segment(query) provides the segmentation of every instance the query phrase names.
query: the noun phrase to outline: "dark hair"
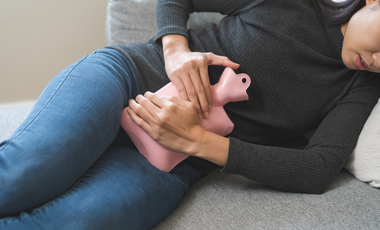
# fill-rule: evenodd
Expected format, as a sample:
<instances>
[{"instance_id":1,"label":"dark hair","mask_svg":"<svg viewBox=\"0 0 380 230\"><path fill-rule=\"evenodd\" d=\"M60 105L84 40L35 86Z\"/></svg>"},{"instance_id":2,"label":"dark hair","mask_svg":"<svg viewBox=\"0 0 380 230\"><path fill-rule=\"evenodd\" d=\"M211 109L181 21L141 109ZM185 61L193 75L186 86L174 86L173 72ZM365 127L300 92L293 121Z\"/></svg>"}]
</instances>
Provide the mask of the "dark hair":
<instances>
[{"instance_id":1,"label":"dark hair","mask_svg":"<svg viewBox=\"0 0 380 230\"><path fill-rule=\"evenodd\" d=\"M338 1L330 0L312 0L315 7L318 12L321 16L322 18L331 23L336 25L348 22L349 20L352 16L354 14L366 4L365 0L342 0Z\"/></svg>"}]
</instances>

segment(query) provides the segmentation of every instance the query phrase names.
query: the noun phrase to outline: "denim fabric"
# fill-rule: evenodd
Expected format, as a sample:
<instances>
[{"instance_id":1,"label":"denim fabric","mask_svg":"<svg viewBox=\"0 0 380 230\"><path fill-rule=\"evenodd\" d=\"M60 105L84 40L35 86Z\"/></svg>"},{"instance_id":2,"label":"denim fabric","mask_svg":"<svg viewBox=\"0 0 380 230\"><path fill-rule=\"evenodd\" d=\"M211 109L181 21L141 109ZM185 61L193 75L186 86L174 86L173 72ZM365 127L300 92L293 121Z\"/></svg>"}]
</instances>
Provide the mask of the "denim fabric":
<instances>
[{"instance_id":1,"label":"denim fabric","mask_svg":"<svg viewBox=\"0 0 380 230\"><path fill-rule=\"evenodd\" d=\"M199 177L200 173L183 162L170 173L165 173L155 168L138 152L124 132L120 128L119 122L122 109L127 105L128 99L133 98L139 93L139 87L130 65L124 56L114 49L101 49L66 68L51 81L42 93L28 117L10 138L0 144L0 217L0 229L147 229L161 220L171 212L191 183Z\"/></svg>"}]
</instances>

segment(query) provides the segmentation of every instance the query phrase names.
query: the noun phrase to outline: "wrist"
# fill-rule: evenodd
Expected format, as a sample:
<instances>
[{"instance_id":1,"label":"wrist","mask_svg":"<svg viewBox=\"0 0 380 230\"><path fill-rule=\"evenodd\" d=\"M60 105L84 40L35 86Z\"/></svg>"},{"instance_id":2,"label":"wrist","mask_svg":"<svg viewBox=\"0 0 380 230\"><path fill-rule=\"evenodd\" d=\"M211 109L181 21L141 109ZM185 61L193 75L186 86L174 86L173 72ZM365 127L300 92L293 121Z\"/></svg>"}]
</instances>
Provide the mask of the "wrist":
<instances>
[{"instance_id":1,"label":"wrist","mask_svg":"<svg viewBox=\"0 0 380 230\"><path fill-rule=\"evenodd\" d=\"M185 37L181 35L171 34L172 35L167 35L162 38L163 52L165 57L166 56L171 55L171 54L179 52L188 52L190 51L187 39Z\"/></svg>"},{"instance_id":2,"label":"wrist","mask_svg":"<svg viewBox=\"0 0 380 230\"><path fill-rule=\"evenodd\" d=\"M229 139L225 137L219 135L206 130L205 129L203 135L199 135L198 137L199 141L197 145L196 149L192 155L209 161L216 164L220 166L224 166L227 160L229 148Z\"/></svg>"}]
</instances>

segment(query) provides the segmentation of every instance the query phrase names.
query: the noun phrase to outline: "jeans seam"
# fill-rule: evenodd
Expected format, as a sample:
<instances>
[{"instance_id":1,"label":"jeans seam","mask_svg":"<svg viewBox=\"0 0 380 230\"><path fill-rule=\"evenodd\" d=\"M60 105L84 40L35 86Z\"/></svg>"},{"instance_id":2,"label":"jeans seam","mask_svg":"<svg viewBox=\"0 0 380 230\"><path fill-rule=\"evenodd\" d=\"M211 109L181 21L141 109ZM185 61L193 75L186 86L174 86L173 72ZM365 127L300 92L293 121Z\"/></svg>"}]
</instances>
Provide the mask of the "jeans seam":
<instances>
[{"instance_id":1,"label":"jeans seam","mask_svg":"<svg viewBox=\"0 0 380 230\"><path fill-rule=\"evenodd\" d=\"M59 84L57 88L52 94L46 102L42 107L37 113L25 127L21 130L19 134L12 138L8 139L6 144L5 144L1 150L3 150L9 145L10 141L10 140L14 140L18 138L19 136L25 132L25 131L32 123L37 118L50 102L54 97L63 84L71 73L77 66L80 63L89 55L86 55L86 56L77 62L75 64L69 71L65 76L61 82Z\"/></svg>"}]
</instances>

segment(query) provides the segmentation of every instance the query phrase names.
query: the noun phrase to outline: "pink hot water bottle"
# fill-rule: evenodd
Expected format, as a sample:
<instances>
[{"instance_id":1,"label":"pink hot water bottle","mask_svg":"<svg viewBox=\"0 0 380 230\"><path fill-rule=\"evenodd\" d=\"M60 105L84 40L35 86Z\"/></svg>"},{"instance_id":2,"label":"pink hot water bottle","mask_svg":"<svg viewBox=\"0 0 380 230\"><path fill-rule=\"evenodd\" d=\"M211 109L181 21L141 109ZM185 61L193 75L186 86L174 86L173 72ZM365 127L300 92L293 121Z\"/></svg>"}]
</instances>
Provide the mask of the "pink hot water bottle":
<instances>
[{"instance_id":1,"label":"pink hot water bottle","mask_svg":"<svg viewBox=\"0 0 380 230\"><path fill-rule=\"evenodd\" d=\"M207 130L220 135L224 136L232 132L234 125L227 115L223 107L227 103L248 100L247 89L251 83L250 78L247 74L236 74L231 68L226 67L220 78L219 82L211 86L211 93L213 102L213 106L208 119L201 119L202 126ZM129 116L125 108L121 116L121 125L135 144L139 151L149 162L162 171L169 172L179 163L188 157L188 155L182 153L174 152L163 147L155 141L129 117ZM163 96L179 96L175 86L171 83L169 83L155 93L158 95Z\"/></svg>"}]
</instances>

